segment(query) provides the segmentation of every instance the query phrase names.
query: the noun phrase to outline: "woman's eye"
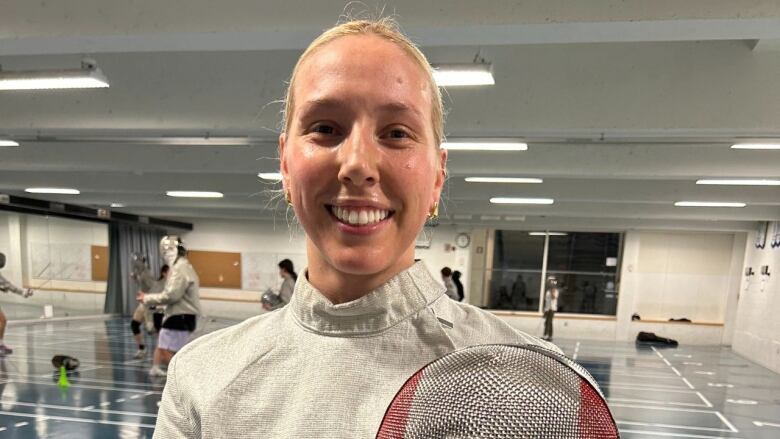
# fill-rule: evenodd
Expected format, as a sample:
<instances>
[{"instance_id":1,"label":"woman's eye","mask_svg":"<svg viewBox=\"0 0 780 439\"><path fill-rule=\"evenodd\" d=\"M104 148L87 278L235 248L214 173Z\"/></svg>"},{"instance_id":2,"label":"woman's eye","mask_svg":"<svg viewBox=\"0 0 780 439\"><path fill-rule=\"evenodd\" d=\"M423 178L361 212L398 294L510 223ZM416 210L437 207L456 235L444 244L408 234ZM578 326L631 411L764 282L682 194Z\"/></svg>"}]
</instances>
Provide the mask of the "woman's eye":
<instances>
[{"instance_id":1,"label":"woman's eye","mask_svg":"<svg viewBox=\"0 0 780 439\"><path fill-rule=\"evenodd\" d=\"M394 129L389 132L388 136L391 138L398 139L410 137L406 131L398 129Z\"/></svg>"},{"instance_id":2,"label":"woman's eye","mask_svg":"<svg viewBox=\"0 0 780 439\"><path fill-rule=\"evenodd\" d=\"M320 134L333 134L335 131L334 127L328 125L321 124L314 126L311 130L312 132Z\"/></svg>"}]
</instances>

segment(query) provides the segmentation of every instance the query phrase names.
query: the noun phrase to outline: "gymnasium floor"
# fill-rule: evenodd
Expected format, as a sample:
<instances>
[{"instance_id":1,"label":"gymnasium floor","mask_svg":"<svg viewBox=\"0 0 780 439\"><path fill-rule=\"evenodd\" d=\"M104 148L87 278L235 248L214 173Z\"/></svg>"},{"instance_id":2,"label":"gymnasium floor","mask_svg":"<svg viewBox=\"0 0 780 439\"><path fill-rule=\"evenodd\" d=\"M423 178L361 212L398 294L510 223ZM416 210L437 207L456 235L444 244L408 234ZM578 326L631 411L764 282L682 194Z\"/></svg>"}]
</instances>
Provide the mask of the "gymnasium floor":
<instances>
[{"instance_id":1,"label":"gymnasium floor","mask_svg":"<svg viewBox=\"0 0 780 439\"><path fill-rule=\"evenodd\" d=\"M9 327L5 341L16 350L0 362L0 437L19 438L45 437L68 438L151 438L162 384L147 376L147 363L132 358L135 348L126 319L84 320ZM584 364L599 381L610 402L624 438L780 438L780 376L737 356L726 349L711 347L681 347L677 349L639 349L633 344L567 340L556 340L566 354ZM66 353L78 357L82 363L78 373L70 376L70 389L62 390L56 385L57 379L50 362L52 355ZM231 325L228 320L207 323L206 332Z\"/></svg>"}]
</instances>

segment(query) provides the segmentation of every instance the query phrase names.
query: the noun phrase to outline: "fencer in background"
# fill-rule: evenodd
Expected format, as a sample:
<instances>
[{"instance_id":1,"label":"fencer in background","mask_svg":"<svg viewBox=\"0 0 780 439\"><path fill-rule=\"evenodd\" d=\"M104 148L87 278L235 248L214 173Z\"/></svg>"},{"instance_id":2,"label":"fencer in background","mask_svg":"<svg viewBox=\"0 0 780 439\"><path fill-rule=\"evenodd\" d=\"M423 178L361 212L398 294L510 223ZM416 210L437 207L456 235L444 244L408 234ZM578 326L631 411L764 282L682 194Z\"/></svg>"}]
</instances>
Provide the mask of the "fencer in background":
<instances>
[{"instance_id":1,"label":"fencer in background","mask_svg":"<svg viewBox=\"0 0 780 439\"><path fill-rule=\"evenodd\" d=\"M556 278L550 277L548 280L548 287L545 292L544 305L543 309L544 313L544 331L543 340L552 341L553 335L553 320L558 308L558 301L559 293L558 282Z\"/></svg>"},{"instance_id":2,"label":"fencer in background","mask_svg":"<svg viewBox=\"0 0 780 439\"><path fill-rule=\"evenodd\" d=\"M0 290L4 293L11 292L20 295L25 298L32 296L34 290L27 288L29 289L24 290L14 285L0 274ZM5 355L10 354L14 351L4 343L4 335L7 324L7 318L1 308L0 310L0 355ZM6 255L0 252L0 269L4 268L6 263Z\"/></svg>"},{"instance_id":3,"label":"fencer in background","mask_svg":"<svg viewBox=\"0 0 780 439\"><path fill-rule=\"evenodd\" d=\"M146 305L165 305L165 313L158 341L158 345L155 350L152 367L149 373L153 376L166 376L165 368L175 354L190 340L192 334L196 328L197 318L201 313L199 294L199 278L192 265L186 257L186 248L178 236L172 235L163 237L160 242L160 251L164 260L170 267L170 272L163 291L157 294L148 294L140 290L136 297L138 301Z\"/></svg>"},{"instance_id":4,"label":"fencer in background","mask_svg":"<svg viewBox=\"0 0 780 439\"><path fill-rule=\"evenodd\" d=\"M137 359L143 358L146 353L146 348L144 342L144 337L140 329L145 326L147 331L151 334L156 334L160 332L162 321L162 314L155 312L157 307L151 307L140 302L133 313L131 324L131 330L135 339L138 349L134 357ZM169 265L163 265L160 270L160 276L151 286L148 290L141 290L147 293L159 293L163 291L169 270ZM139 279L151 276L150 270L144 265L143 271L139 273L134 269L131 275L134 279ZM138 282L143 287L148 286L149 282ZM160 316L158 324L158 316Z\"/></svg>"}]
</instances>

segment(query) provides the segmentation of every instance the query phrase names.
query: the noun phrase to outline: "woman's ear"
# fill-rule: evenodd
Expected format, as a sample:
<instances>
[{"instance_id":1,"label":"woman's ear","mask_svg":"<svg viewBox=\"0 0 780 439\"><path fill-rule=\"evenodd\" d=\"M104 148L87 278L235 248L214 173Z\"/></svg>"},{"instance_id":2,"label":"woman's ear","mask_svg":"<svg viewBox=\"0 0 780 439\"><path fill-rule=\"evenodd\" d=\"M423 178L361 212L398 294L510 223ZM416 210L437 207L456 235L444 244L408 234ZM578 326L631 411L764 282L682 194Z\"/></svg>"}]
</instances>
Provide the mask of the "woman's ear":
<instances>
[{"instance_id":1,"label":"woman's ear","mask_svg":"<svg viewBox=\"0 0 780 439\"><path fill-rule=\"evenodd\" d=\"M446 180L447 174L446 168L448 156L448 151L444 148L440 147L438 151L439 158L438 162L438 166L436 170L436 178L434 188L434 193L435 197L434 202L438 202L440 198L443 187Z\"/></svg>"},{"instance_id":2,"label":"woman's ear","mask_svg":"<svg viewBox=\"0 0 780 439\"><path fill-rule=\"evenodd\" d=\"M279 144L278 151L280 163L280 172L282 176L283 191L289 191L288 173L288 169L286 157L285 153L286 143L286 133L282 132L279 136Z\"/></svg>"}]
</instances>

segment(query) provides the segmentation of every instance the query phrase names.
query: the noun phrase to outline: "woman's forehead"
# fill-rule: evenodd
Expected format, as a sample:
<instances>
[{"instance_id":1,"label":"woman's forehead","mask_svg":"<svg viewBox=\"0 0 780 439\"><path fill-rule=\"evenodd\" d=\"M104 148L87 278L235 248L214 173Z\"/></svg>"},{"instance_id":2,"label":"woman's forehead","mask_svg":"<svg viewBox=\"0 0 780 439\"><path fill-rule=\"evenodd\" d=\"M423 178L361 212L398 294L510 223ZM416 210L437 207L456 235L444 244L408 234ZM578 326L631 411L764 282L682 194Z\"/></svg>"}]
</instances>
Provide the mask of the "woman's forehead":
<instances>
[{"instance_id":1,"label":"woman's forehead","mask_svg":"<svg viewBox=\"0 0 780 439\"><path fill-rule=\"evenodd\" d=\"M294 86L296 105L302 110L312 106L339 105L347 102L379 106L383 109L393 109L406 110L423 115L430 114L431 96L428 76L421 66L401 48L392 42L380 37L368 35L355 35L342 37L325 44L304 61L300 67Z\"/></svg>"}]
</instances>

